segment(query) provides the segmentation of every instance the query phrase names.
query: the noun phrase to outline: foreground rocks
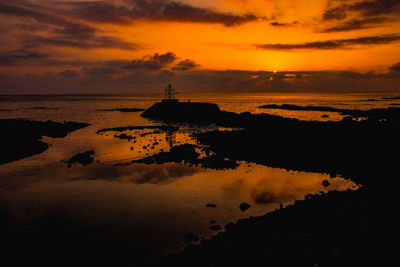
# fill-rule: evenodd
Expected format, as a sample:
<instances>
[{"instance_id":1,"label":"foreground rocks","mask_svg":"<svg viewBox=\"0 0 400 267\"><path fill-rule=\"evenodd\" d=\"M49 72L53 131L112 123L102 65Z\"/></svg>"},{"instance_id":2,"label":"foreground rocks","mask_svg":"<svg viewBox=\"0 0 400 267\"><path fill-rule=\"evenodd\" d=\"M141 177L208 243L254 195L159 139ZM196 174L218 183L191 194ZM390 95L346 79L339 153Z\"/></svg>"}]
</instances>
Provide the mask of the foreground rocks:
<instances>
[{"instance_id":1,"label":"foreground rocks","mask_svg":"<svg viewBox=\"0 0 400 267\"><path fill-rule=\"evenodd\" d=\"M22 119L2 119L0 122L0 144L2 148L0 155L0 165L9 162L32 156L33 155L38 154L48 149L48 144L40 140L44 136L56 138L64 138L68 133L90 125L85 123L67 122L62 123L50 121L43 122L39 121L34 121Z\"/></svg>"},{"instance_id":2,"label":"foreground rocks","mask_svg":"<svg viewBox=\"0 0 400 267\"><path fill-rule=\"evenodd\" d=\"M95 153L95 151L94 150L90 150L82 153L77 153L65 162L68 164L68 168L70 168L72 165L73 164L77 163L82 165L85 166L90 164L93 163L94 159L92 157Z\"/></svg>"},{"instance_id":3,"label":"foreground rocks","mask_svg":"<svg viewBox=\"0 0 400 267\"><path fill-rule=\"evenodd\" d=\"M280 105L272 104L270 105L265 105L258 107L264 109L281 109L285 110L306 111L311 111L334 112L339 113L343 115L351 116L355 118L366 118L378 120L383 120L381 119L399 122L400 116L400 108L392 107L386 108L388 109L383 108L379 108L367 110L340 109L338 108L319 106L302 106L286 104ZM323 115L325 119L327 115Z\"/></svg>"},{"instance_id":4,"label":"foreground rocks","mask_svg":"<svg viewBox=\"0 0 400 267\"><path fill-rule=\"evenodd\" d=\"M400 150L400 141L399 110L390 108L366 112L355 112L338 122L301 121L265 114L236 113L217 111L207 121L202 118L195 122L184 116L171 117L164 120L170 122L212 124L242 128L241 130L198 133L196 137L199 143L213 152L215 157L227 159L231 161L244 161L291 170L324 173L334 177L338 175L351 179L362 187L356 191L332 192L313 195L292 205L261 217L245 219L225 226L225 231L208 240L202 240L200 245L192 245L186 248L184 252L164 258L154 264L161 266L224 266L241 264L245 266L263 264L271 266L358 266L378 260L382 263L387 259L383 253L388 250L390 237L397 228L388 223L395 209L394 205L395 201L390 198L397 193L393 187L388 188L386 184L392 182L398 171L398 157L392 153ZM367 118L361 121L352 120L362 114Z\"/></svg>"},{"instance_id":5,"label":"foreground rocks","mask_svg":"<svg viewBox=\"0 0 400 267\"><path fill-rule=\"evenodd\" d=\"M200 153L196 152L196 148L203 149L203 148L195 145L187 144L181 145L176 145L171 148L169 152L160 152L150 156L136 160L134 160L126 164L128 165L133 163L156 164L161 164L169 162L181 163L182 162L190 166L200 166L204 168L215 169L233 169L238 168L239 164L236 160L231 160L215 155L200 157Z\"/></svg>"}]
</instances>

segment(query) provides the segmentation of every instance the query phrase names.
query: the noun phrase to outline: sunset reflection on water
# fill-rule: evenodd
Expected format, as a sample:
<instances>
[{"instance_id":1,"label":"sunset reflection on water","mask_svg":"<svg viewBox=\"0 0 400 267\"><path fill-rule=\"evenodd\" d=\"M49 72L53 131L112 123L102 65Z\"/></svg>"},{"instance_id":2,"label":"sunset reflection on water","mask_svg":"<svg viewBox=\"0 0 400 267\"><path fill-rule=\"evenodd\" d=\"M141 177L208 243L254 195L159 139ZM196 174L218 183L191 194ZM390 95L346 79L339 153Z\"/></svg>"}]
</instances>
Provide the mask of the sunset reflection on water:
<instances>
[{"instance_id":1,"label":"sunset reflection on water","mask_svg":"<svg viewBox=\"0 0 400 267\"><path fill-rule=\"evenodd\" d=\"M132 163L132 161L142 159L158 153L170 151L171 147L186 144L193 145L200 158L206 157L206 148L196 140L195 133L216 130L237 130L214 126L168 125L177 130L169 131L150 128L117 131L113 130L97 133L100 129L125 126L159 126L163 123L142 119L138 113L104 112L98 110L120 107L146 108L154 99L144 101L128 98L124 100L106 101L107 99L94 100L88 105L89 100L70 102L66 101L24 102L10 105L31 106L46 106L53 109L34 110L27 114L23 109L4 112L9 117L20 117L28 114L30 119L62 121L64 119L90 123L90 126L71 133L66 138L54 138L44 137L43 141L50 144L49 149L40 154L0 166L0 208L7 218L8 226L13 229L34 229L50 216L57 213L57 221L80 227L94 229L101 235L110 235L117 239L121 237L147 247L155 255L161 255L180 250L185 246L183 238L187 233L195 233L202 239L214 236L218 232L210 229L210 220L223 228L227 223L252 216L259 216L302 199L307 195L334 190L357 190L357 185L350 180L339 177L333 178L326 174L301 172L269 167L249 162L241 161L236 169L216 169L204 168L199 164L186 164L182 161L159 164ZM261 104L268 104L271 96L262 99L246 97L242 99L214 99L223 108L230 107L234 112L253 111ZM89 150L94 150L93 163L86 166L73 163L69 169L65 161L74 155ZM365 105L357 98L344 98L346 104ZM306 101L293 96L294 103L310 104L316 96ZM252 207L242 212L239 205L246 202ZM326 99L321 95L319 105ZM329 181L329 186L322 185L325 180ZM381 105L381 103L367 103L370 105ZM133 137L120 139L121 135ZM206 204L216 204L214 209Z\"/></svg>"},{"instance_id":2,"label":"sunset reflection on water","mask_svg":"<svg viewBox=\"0 0 400 267\"><path fill-rule=\"evenodd\" d=\"M226 224L251 216L259 216L303 198L308 194L338 190L354 189L358 187L352 182L340 177L332 178L328 175L284 170L246 162L239 162L239 168L226 170L205 169L200 166L190 166L183 163L170 162L159 164L129 163L133 160L169 150L171 145L188 144L198 144L188 129L172 133L174 143L170 143L171 133L154 130L143 130L118 132L108 131L102 134L93 133L89 127L62 139L43 138L52 145L48 151L30 158L0 166L2 177L0 181L3 202L12 227L19 228L32 228L55 210L62 221L105 231L109 229L138 242L146 243L157 255L177 251L184 247L183 236L192 232L203 238L209 238L217 232L210 229L210 221L214 221L223 228ZM81 152L90 148L95 150L94 163L87 166L74 164L69 169L64 161L77 151ZM245 211L239 210L239 205L244 202L250 204L251 208ZM136 137L130 140L115 138L122 133ZM330 184L327 188L323 186L323 180L328 180ZM206 207L207 204L216 204L215 208Z\"/></svg>"}]
</instances>

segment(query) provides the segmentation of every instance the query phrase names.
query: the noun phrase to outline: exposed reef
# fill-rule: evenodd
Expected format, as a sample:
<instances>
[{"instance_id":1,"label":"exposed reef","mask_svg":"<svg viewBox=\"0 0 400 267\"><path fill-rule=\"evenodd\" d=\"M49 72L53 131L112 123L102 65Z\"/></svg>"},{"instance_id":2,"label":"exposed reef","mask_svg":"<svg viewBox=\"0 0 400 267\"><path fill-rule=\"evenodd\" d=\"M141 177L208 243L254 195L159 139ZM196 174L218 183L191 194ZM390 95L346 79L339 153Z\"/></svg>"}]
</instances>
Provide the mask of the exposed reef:
<instances>
[{"instance_id":1,"label":"exposed reef","mask_svg":"<svg viewBox=\"0 0 400 267\"><path fill-rule=\"evenodd\" d=\"M218 105L210 103L179 102L164 102L160 103L156 103L140 115L143 117L160 120L166 121L185 122L203 122L208 123L212 117L220 112Z\"/></svg>"},{"instance_id":2,"label":"exposed reef","mask_svg":"<svg viewBox=\"0 0 400 267\"><path fill-rule=\"evenodd\" d=\"M319 122L299 121L298 119L284 118L280 116L262 113L263 114L252 114L248 112L244 112L239 114L233 112L221 111L217 105L209 103L175 102L177 103L157 103L141 114L142 117L167 122L194 124L202 124L209 125L214 124L219 126L245 128L258 128L266 126L270 128L279 127L296 126L310 126L315 125ZM384 120L393 123L400 123L400 108L394 107L390 107L386 109L356 110L344 109L340 109L329 107L308 106L306 107L283 104L285 105L269 105L259 107L261 108L274 108L294 110L309 110L331 112L338 112L349 117L345 119L349 121L352 117L357 118L365 118L371 121L377 121Z\"/></svg>"},{"instance_id":3,"label":"exposed reef","mask_svg":"<svg viewBox=\"0 0 400 267\"><path fill-rule=\"evenodd\" d=\"M182 162L188 165L199 165L204 168L217 169L233 169L238 168L239 164L236 160L231 160L219 157L215 155L200 157L200 153L196 152L196 148L201 148L201 147L189 144L184 144L182 145L177 145L172 147L169 152L160 152L153 155L138 160L134 160L127 164L137 163L154 164L161 164L169 162L181 163Z\"/></svg>"},{"instance_id":4,"label":"exposed reef","mask_svg":"<svg viewBox=\"0 0 400 267\"><path fill-rule=\"evenodd\" d=\"M209 228L209 229L214 231L218 231L222 230L221 226L217 225L211 225Z\"/></svg>"},{"instance_id":5,"label":"exposed reef","mask_svg":"<svg viewBox=\"0 0 400 267\"><path fill-rule=\"evenodd\" d=\"M385 97L381 99L388 100L400 100L400 96L395 96L397 97Z\"/></svg>"},{"instance_id":6,"label":"exposed reef","mask_svg":"<svg viewBox=\"0 0 400 267\"><path fill-rule=\"evenodd\" d=\"M188 144L178 145L171 148L169 152L161 152L148 157L132 161L132 163L142 163L151 164L155 163L160 164L168 162L173 162L177 163L184 162L188 164L195 164L197 161L200 154L195 151L195 146Z\"/></svg>"},{"instance_id":7,"label":"exposed reef","mask_svg":"<svg viewBox=\"0 0 400 267\"><path fill-rule=\"evenodd\" d=\"M228 159L233 162L244 161L290 170L325 173L333 177L339 175L351 179L362 186L356 191L322 193L307 197L305 201L298 201L293 205L260 217L241 220L235 224L226 225L224 232L209 240L202 240L201 245L189 246L181 253L162 259L160 265L190 266L247 265L266 260L273 266L286 266L290 264L298 266L332 266L368 263L374 255L381 258L382 244L390 244L385 241L377 243L375 237L384 236L381 232L383 228L390 233L395 230L386 226L387 215L383 215L379 210L390 205L390 210L394 210L393 201L388 200L389 192L385 182L389 182L398 172L398 157L391 152L400 150L400 128L399 123L400 109L392 108L361 111L315 107L306 109L341 113L348 115L341 121L334 122L304 121L266 114L236 113L214 110L206 116L181 114L171 117L163 115L170 106L157 104L157 112L148 117L154 119L192 124L211 124L241 128L241 130L204 132L195 134L197 142L212 151L214 156L220 159ZM179 106L175 106L171 114L178 114ZM357 122L352 117L363 117L368 118ZM298 106L288 106L299 111Z\"/></svg>"},{"instance_id":8,"label":"exposed reef","mask_svg":"<svg viewBox=\"0 0 400 267\"><path fill-rule=\"evenodd\" d=\"M378 119L384 119L396 121L400 121L400 108L390 107L386 109L385 108L381 108L366 110L362 110L342 109L330 107L318 106L302 106L286 104L280 105L273 104L269 105L265 105L258 107L264 109L281 109L285 110L306 111L311 111L334 112L339 113L342 115L346 115L358 118L362 117L367 118L380 120Z\"/></svg>"},{"instance_id":9,"label":"exposed reef","mask_svg":"<svg viewBox=\"0 0 400 267\"><path fill-rule=\"evenodd\" d=\"M127 127L123 127L107 128L101 129L97 131L98 135L100 133L111 131L114 131L121 132L129 130L141 130L152 129L156 130L156 129L164 131L177 131L178 129L177 127L167 126L125 126Z\"/></svg>"},{"instance_id":10,"label":"exposed reef","mask_svg":"<svg viewBox=\"0 0 400 267\"><path fill-rule=\"evenodd\" d=\"M115 138L130 140L132 139L136 139L136 136L132 136L124 134L120 134L122 135L114 135Z\"/></svg>"},{"instance_id":11,"label":"exposed reef","mask_svg":"<svg viewBox=\"0 0 400 267\"><path fill-rule=\"evenodd\" d=\"M39 121L34 121L22 119L2 119L0 122L0 144L3 149L0 154L0 164L2 164L24 158L40 153L48 149L48 144L39 140L44 136L56 138L64 138L68 133L90 125L85 123L67 122L61 123L50 121L43 122Z\"/></svg>"},{"instance_id":12,"label":"exposed reef","mask_svg":"<svg viewBox=\"0 0 400 267\"><path fill-rule=\"evenodd\" d=\"M95 154L95 151L94 150L90 150L82 153L77 153L65 162L68 164L68 168L70 168L72 164L77 163L78 163L84 166L91 164L94 160L91 156Z\"/></svg>"},{"instance_id":13,"label":"exposed reef","mask_svg":"<svg viewBox=\"0 0 400 267\"><path fill-rule=\"evenodd\" d=\"M225 230L210 240L202 240L200 245L189 245L183 253L168 256L160 261L157 266L227 266L231 265L258 266L260 262L267 261L269 266L360 266L375 258L385 262L385 258L379 258L380 252L377 248L381 243L373 245L378 236L371 235L376 229L376 225L365 216L371 209L370 202L365 203L363 198L357 199L362 192L331 192L327 194L308 196L306 200L298 201L293 205L275 211L259 217L240 220L236 223L231 223L225 226Z\"/></svg>"},{"instance_id":14,"label":"exposed reef","mask_svg":"<svg viewBox=\"0 0 400 267\"><path fill-rule=\"evenodd\" d=\"M0 109L0 112L4 112L17 111L24 110L22 111L33 110L59 110L59 108L55 107L44 107L38 106L40 107L28 107L24 108L10 109Z\"/></svg>"},{"instance_id":15,"label":"exposed reef","mask_svg":"<svg viewBox=\"0 0 400 267\"><path fill-rule=\"evenodd\" d=\"M251 207L252 206L247 203L244 202L240 204L239 208L241 211L245 211Z\"/></svg>"},{"instance_id":16,"label":"exposed reef","mask_svg":"<svg viewBox=\"0 0 400 267\"><path fill-rule=\"evenodd\" d=\"M196 234L192 233L190 233L186 234L183 238L184 242L187 243L195 242L199 240L199 238Z\"/></svg>"}]
</instances>

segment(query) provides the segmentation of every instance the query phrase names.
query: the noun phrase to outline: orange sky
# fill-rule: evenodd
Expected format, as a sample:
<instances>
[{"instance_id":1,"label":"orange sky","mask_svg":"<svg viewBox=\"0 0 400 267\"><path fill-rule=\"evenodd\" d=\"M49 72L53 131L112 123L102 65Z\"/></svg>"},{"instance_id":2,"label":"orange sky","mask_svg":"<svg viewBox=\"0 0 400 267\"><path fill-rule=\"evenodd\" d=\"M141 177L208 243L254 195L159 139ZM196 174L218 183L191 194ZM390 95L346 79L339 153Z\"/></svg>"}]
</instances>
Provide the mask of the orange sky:
<instances>
[{"instance_id":1,"label":"orange sky","mask_svg":"<svg viewBox=\"0 0 400 267\"><path fill-rule=\"evenodd\" d=\"M363 72L370 71L385 73L400 60L400 1L386 0L176 0L105 0L101 1L5 0L0 2L0 38L5 41L0 44L0 75L13 75L59 73L66 71L75 71L83 75L83 69L115 68L115 61L126 62L137 60L134 70L163 71L235 70L250 71L317 71L338 70ZM160 55L172 52L176 56L169 61L150 67L145 64L156 52ZM112 73L113 77L125 75L126 71L117 70ZM185 66L181 70L175 66Z\"/></svg>"}]
</instances>

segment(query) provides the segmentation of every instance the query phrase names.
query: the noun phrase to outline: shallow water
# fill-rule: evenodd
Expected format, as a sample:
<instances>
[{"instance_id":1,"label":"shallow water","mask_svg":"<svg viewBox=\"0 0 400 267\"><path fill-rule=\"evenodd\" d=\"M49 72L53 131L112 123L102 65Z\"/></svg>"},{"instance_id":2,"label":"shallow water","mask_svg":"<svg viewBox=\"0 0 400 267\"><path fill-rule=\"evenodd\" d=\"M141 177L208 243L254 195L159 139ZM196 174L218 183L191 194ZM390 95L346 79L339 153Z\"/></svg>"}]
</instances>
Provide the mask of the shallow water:
<instances>
[{"instance_id":1,"label":"shallow water","mask_svg":"<svg viewBox=\"0 0 400 267\"><path fill-rule=\"evenodd\" d=\"M198 143L191 133L212 130L217 127L197 128L186 126L173 133L147 129L121 132L107 131L101 134L96 133L99 129L124 126L148 126L161 124L140 117L140 112L130 113L98 111L123 107L147 108L157 100L157 96L61 96L27 97L0 97L0 118L28 118L37 120L72 121L91 123L89 127L71 133L65 138L43 138L52 146L44 153L0 166L0 207L7 215L8 227L18 229L32 229L49 214L56 212L61 222L97 229L101 233L112 232L150 247L155 256L181 250L184 246L183 235L193 232L203 238L209 238L217 232L209 229L211 219L222 227L233 221L251 216L259 216L300 199L304 199L305 195L322 191L356 189L356 185L349 180L339 177L332 178L324 174L289 171L240 161L239 168L228 170L216 170L176 163L152 164L124 164L163 151L168 151L173 145ZM304 94L266 94L262 95L200 95L182 96L183 100L215 102L224 110L239 112L249 111L253 113L267 112L256 107L266 104L288 104L329 106L342 108L367 109L387 106L397 100L365 101L369 99L379 99L389 94ZM69 169L65 161L75 154L94 149L94 163L87 166L74 164ZM320 113L276 110L270 110L275 114L303 119L322 119ZM250 203L251 208L245 211L238 209L242 202ZM122 133L136 137L130 140L115 138ZM338 114L329 114L331 119L341 119ZM327 188L321 184L324 180L331 182ZM206 207L207 204L217 204L215 208Z\"/></svg>"}]
</instances>

